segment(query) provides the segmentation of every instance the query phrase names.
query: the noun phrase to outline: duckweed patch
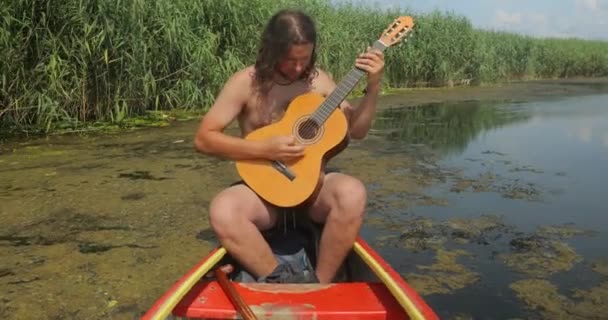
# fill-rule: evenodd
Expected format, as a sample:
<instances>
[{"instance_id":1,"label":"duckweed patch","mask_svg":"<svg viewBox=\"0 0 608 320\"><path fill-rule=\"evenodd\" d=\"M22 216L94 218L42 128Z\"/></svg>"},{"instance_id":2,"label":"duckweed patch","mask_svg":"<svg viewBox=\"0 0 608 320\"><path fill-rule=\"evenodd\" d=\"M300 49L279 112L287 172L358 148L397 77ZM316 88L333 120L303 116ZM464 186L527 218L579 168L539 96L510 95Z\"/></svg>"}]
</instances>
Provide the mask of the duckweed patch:
<instances>
[{"instance_id":1,"label":"duckweed patch","mask_svg":"<svg viewBox=\"0 0 608 320\"><path fill-rule=\"evenodd\" d=\"M510 269L528 276L538 278L546 278L554 274L572 269L576 264L581 262L582 258L564 239L578 235L589 235L593 232L580 230L572 225L541 226L534 233L528 234L520 232L513 226L505 223L502 216L491 214L486 214L473 218L454 218L443 221L436 221L432 219L423 217L416 217L401 220L397 223L390 223L391 227L387 230L390 234L378 237L375 244L380 247L385 246L404 248L413 253L431 250L441 250L445 247L462 246L462 250L469 250L471 245L488 246L492 257L496 257Z\"/></svg>"},{"instance_id":2,"label":"duckweed patch","mask_svg":"<svg viewBox=\"0 0 608 320\"><path fill-rule=\"evenodd\" d=\"M1 270L0 268L0 278L2 277L14 275L14 272L11 270L6 268L2 268Z\"/></svg>"},{"instance_id":3,"label":"duckweed patch","mask_svg":"<svg viewBox=\"0 0 608 320\"><path fill-rule=\"evenodd\" d=\"M558 294L557 287L546 280L538 279L529 279L527 280L521 280L513 283L509 286L517 293L518 298L524 301L529 305L531 309L539 311L546 315L559 315L561 318L568 314L564 311L570 308L571 302L565 297Z\"/></svg>"},{"instance_id":4,"label":"duckweed patch","mask_svg":"<svg viewBox=\"0 0 608 320\"><path fill-rule=\"evenodd\" d=\"M517 178L509 178L498 175L492 172L486 172L481 174L475 179L460 177L455 178L450 191L452 192L459 193L467 191L478 192L493 192L501 194L503 197L511 199L518 199L530 201L542 201L542 192L540 187L534 183L523 181Z\"/></svg>"},{"instance_id":5,"label":"duckweed patch","mask_svg":"<svg viewBox=\"0 0 608 320\"><path fill-rule=\"evenodd\" d=\"M500 194L503 198L536 202L545 201L545 194L558 195L564 190L558 189L551 189L551 187L543 187L536 182L531 180L535 176L543 175L546 173L543 169L507 158L508 154L497 151L490 150L482 151L480 157L468 158L464 159L475 164L473 166L484 170L472 176L465 175L461 172L456 172L451 179L450 191L455 193L470 192L491 192ZM553 176L566 176L564 172Z\"/></svg>"},{"instance_id":6,"label":"duckweed patch","mask_svg":"<svg viewBox=\"0 0 608 320\"><path fill-rule=\"evenodd\" d=\"M389 245L407 248L409 250L415 252L423 251L431 249L437 249L449 241L462 245L466 244L487 245L495 243L505 235L514 232L514 227L504 223L501 216L490 214L485 214L478 217L472 218L455 218L440 222L434 221L433 219L422 217L414 217L410 219L404 219L389 224L386 230L399 232L399 235L385 235L378 240L381 245ZM375 225L381 225L381 222L375 222ZM386 216L384 222L386 224Z\"/></svg>"},{"instance_id":7,"label":"duckweed patch","mask_svg":"<svg viewBox=\"0 0 608 320\"><path fill-rule=\"evenodd\" d=\"M132 172L126 173L121 173L117 176L120 178L127 178L131 180L149 180L160 181L168 179L169 178L163 177L156 177L152 175L149 171L141 171L137 170Z\"/></svg>"},{"instance_id":8,"label":"duckweed patch","mask_svg":"<svg viewBox=\"0 0 608 320\"><path fill-rule=\"evenodd\" d=\"M500 257L506 265L515 270L533 277L543 278L558 272L570 270L574 265L583 260L567 243L551 240L536 236L530 236L523 238L516 238L511 241L511 245L514 249L514 253L505 254L501 254Z\"/></svg>"},{"instance_id":9,"label":"duckweed patch","mask_svg":"<svg viewBox=\"0 0 608 320\"><path fill-rule=\"evenodd\" d=\"M23 226L14 228L6 232L6 234L0 234L0 246L10 246L15 247L36 245L37 246L47 246L73 242L79 243L86 242L86 238L93 238L97 237L106 242L111 239L118 240L125 238L124 234L134 230L127 225L121 224L102 217L82 214L68 209L54 211L47 217Z\"/></svg>"},{"instance_id":10,"label":"duckweed patch","mask_svg":"<svg viewBox=\"0 0 608 320\"><path fill-rule=\"evenodd\" d=\"M607 278L608 278L608 260L606 261L595 262L593 265L593 270L597 273Z\"/></svg>"},{"instance_id":11,"label":"duckweed patch","mask_svg":"<svg viewBox=\"0 0 608 320\"><path fill-rule=\"evenodd\" d=\"M574 224L570 223L570 224L557 225L553 226L543 226L539 227L538 234L543 237L564 239L571 238L577 236L593 236L598 233L591 230L584 230L577 228Z\"/></svg>"},{"instance_id":12,"label":"duckweed patch","mask_svg":"<svg viewBox=\"0 0 608 320\"><path fill-rule=\"evenodd\" d=\"M136 192L134 193L130 193L125 195L120 198L123 200L132 200L132 201L136 200L140 200L146 197L146 193Z\"/></svg>"},{"instance_id":13,"label":"duckweed patch","mask_svg":"<svg viewBox=\"0 0 608 320\"><path fill-rule=\"evenodd\" d=\"M125 247L129 248L148 249L158 247L156 246L150 246L134 244L114 245L105 244L89 242L78 243L79 252L85 254L96 253L100 253L108 251L112 249Z\"/></svg>"},{"instance_id":14,"label":"duckweed patch","mask_svg":"<svg viewBox=\"0 0 608 320\"><path fill-rule=\"evenodd\" d=\"M368 187L369 199L376 203L381 205L381 209L390 209L405 208L414 204L423 205L435 204L440 205L448 204L441 199L433 198L423 194L422 189L438 181L442 175L441 171L433 165L426 165L434 161L430 159L420 159L416 157L405 157L400 153L394 153L383 150L365 150L354 145L349 149L332 159L331 164L344 173L354 175Z\"/></svg>"},{"instance_id":15,"label":"duckweed patch","mask_svg":"<svg viewBox=\"0 0 608 320\"><path fill-rule=\"evenodd\" d=\"M417 218L410 221L406 226L399 236L400 242L406 249L416 252L431 249L438 249L447 241L446 232L444 232L442 226L434 224L433 220L425 218ZM439 230L439 232L435 231Z\"/></svg>"},{"instance_id":16,"label":"duckweed patch","mask_svg":"<svg viewBox=\"0 0 608 320\"><path fill-rule=\"evenodd\" d=\"M500 238L505 234L513 231L513 227L505 224L501 216L489 214L484 214L477 218L455 218L451 219L446 222L447 227L451 230L451 235L454 240L460 243L473 243L487 245L498 240Z\"/></svg>"},{"instance_id":17,"label":"duckweed patch","mask_svg":"<svg viewBox=\"0 0 608 320\"><path fill-rule=\"evenodd\" d=\"M532 277L544 278L556 273L569 270L576 264L582 261L582 257L564 240L576 236L589 236L595 234L592 230L581 230L577 228L572 224L567 224L563 225L554 225L540 226L534 234L516 237L509 241L511 252L502 254L499 256L505 264L514 270Z\"/></svg>"},{"instance_id":18,"label":"duckweed patch","mask_svg":"<svg viewBox=\"0 0 608 320\"><path fill-rule=\"evenodd\" d=\"M429 266L417 266L422 273L409 273L405 275L405 279L422 295L439 294L450 294L457 290L464 288L473 284L479 280L479 274L470 270L463 265L457 262L457 258L461 256L469 257L473 255L463 250L448 251L442 248L438 248L435 263Z\"/></svg>"},{"instance_id":19,"label":"duckweed patch","mask_svg":"<svg viewBox=\"0 0 608 320\"><path fill-rule=\"evenodd\" d=\"M566 295L559 292L558 288L547 280L541 279L528 279L518 281L510 285L510 288L516 292L518 298L522 300L529 308L538 312L546 319L605 319L605 315L608 314L608 264L605 262L594 264L593 270L603 276L600 284L587 290L577 289L570 290Z\"/></svg>"}]
</instances>

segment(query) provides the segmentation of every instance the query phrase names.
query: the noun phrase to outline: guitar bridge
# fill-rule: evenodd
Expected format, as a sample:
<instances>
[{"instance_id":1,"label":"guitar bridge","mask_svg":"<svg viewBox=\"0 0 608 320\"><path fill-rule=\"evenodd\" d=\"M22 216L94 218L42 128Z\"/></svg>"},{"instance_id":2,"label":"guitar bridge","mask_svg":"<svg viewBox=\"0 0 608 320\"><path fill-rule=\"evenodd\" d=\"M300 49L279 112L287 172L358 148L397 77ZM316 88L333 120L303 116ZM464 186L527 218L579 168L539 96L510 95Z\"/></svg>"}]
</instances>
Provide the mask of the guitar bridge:
<instances>
[{"instance_id":1,"label":"guitar bridge","mask_svg":"<svg viewBox=\"0 0 608 320\"><path fill-rule=\"evenodd\" d=\"M273 167L277 170L287 178L291 181L293 181L295 178L295 174L286 166L283 163L279 161L273 160L272 163Z\"/></svg>"}]
</instances>

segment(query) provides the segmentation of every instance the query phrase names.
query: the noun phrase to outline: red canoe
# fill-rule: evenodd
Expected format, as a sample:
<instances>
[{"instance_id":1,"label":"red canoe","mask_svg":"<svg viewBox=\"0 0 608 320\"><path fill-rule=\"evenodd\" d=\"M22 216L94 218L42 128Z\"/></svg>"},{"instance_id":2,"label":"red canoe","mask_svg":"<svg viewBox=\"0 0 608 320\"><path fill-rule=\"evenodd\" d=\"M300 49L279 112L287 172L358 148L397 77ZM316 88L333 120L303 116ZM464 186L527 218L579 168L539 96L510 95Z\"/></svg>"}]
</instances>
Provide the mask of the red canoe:
<instances>
[{"instance_id":1,"label":"red canoe","mask_svg":"<svg viewBox=\"0 0 608 320\"><path fill-rule=\"evenodd\" d=\"M342 278L334 283L328 284L273 284L250 282L240 282L234 278L229 280L230 285L237 293L238 298L245 302L257 319L315 319L319 320L356 319L376 320L385 319L397 320L402 319L439 319L435 313L406 281L362 239L358 237L342 269ZM154 304L144 315L142 319L240 319L241 314L224 289L212 271L223 265L236 263L221 245L211 252L192 268L163 295Z\"/></svg>"}]
</instances>

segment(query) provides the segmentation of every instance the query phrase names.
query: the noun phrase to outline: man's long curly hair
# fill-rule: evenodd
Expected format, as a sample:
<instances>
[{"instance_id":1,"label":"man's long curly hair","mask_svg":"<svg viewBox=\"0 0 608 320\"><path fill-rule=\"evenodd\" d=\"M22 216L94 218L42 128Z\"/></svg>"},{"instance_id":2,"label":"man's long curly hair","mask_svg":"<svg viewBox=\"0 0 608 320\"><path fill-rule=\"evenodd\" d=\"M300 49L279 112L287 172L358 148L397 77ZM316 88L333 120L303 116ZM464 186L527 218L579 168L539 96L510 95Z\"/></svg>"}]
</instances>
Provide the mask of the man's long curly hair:
<instances>
[{"instance_id":1,"label":"man's long curly hair","mask_svg":"<svg viewBox=\"0 0 608 320\"><path fill-rule=\"evenodd\" d=\"M269 91L273 84L273 78L281 58L288 54L289 50L292 45L305 44L313 44L313 49L310 63L304 71L301 78L310 80L315 76L316 72L315 64L316 60L316 54L317 36L315 24L309 16L301 11L295 10L284 9L272 16L265 28L262 35L257 57L255 64L255 82L258 88L263 95Z\"/></svg>"}]
</instances>

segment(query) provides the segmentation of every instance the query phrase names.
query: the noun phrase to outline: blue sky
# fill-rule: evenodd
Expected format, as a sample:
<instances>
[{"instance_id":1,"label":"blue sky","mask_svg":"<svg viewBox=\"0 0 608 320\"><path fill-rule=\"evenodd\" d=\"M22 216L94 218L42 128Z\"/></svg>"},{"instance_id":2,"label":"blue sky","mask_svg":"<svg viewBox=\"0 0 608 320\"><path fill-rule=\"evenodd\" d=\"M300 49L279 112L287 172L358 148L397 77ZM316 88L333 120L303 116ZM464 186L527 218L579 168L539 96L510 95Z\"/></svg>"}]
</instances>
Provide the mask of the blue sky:
<instances>
[{"instance_id":1,"label":"blue sky","mask_svg":"<svg viewBox=\"0 0 608 320\"><path fill-rule=\"evenodd\" d=\"M464 0L460 1L438 0L369 0L364 2L368 4L376 3L382 6L398 6L411 9L416 13L426 12L436 9L443 11L449 11L468 17L475 27L487 29L502 30L535 36L564 37L577 37L587 39L595 39L608 40L608 0ZM332 0L337 3L343 0ZM361 0L352 0L356 3Z\"/></svg>"}]
</instances>

